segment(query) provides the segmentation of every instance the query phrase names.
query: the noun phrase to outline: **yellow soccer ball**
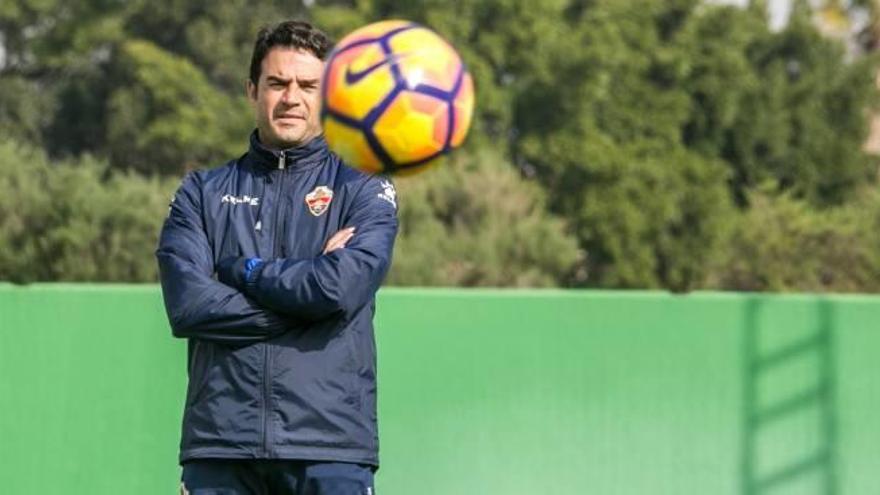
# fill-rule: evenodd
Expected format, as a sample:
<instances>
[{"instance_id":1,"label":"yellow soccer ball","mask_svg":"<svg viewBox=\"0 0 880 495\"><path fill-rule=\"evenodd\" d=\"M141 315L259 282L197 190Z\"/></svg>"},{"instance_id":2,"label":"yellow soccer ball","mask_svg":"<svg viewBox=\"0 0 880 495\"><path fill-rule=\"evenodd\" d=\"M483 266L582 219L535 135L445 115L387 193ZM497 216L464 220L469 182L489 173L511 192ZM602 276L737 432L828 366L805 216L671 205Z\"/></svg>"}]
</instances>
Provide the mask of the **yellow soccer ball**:
<instances>
[{"instance_id":1,"label":"yellow soccer ball","mask_svg":"<svg viewBox=\"0 0 880 495\"><path fill-rule=\"evenodd\" d=\"M324 133L330 147L349 165L369 173L400 174L414 173L426 169L464 141L471 123L474 103L473 81L456 50L435 32L415 23L404 21L382 21L361 28L349 34L340 41L327 60L322 89L323 101L321 114Z\"/></svg>"}]
</instances>

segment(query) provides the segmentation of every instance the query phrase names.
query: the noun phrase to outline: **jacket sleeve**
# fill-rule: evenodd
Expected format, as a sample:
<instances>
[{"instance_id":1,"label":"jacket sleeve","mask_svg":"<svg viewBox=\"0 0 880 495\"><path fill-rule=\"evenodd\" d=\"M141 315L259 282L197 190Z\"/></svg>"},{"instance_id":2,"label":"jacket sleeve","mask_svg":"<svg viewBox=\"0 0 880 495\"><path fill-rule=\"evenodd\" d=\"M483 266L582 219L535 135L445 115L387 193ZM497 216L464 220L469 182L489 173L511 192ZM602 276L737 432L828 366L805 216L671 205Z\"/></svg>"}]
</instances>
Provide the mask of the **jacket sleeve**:
<instances>
[{"instance_id":1,"label":"jacket sleeve","mask_svg":"<svg viewBox=\"0 0 880 495\"><path fill-rule=\"evenodd\" d=\"M342 222L345 227L354 226L356 230L346 247L312 259L279 259L266 261L260 268L253 280L245 285L245 292L263 306L282 313L311 320L318 320L336 313L350 314L372 300L390 265L394 243L398 227L396 193L389 180L372 177L361 187L352 205L351 212Z\"/></svg>"},{"instance_id":2,"label":"jacket sleeve","mask_svg":"<svg viewBox=\"0 0 880 495\"><path fill-rule=\"evenodd\" d=\"M203 225L201 213L201 188L196 174L190 174L183 182L171 204L169 215L163 226L156 255L159 267L161 285L167 314L174 336L182 338L196 338L234 344L246 344L260 341L289 329L291 322L277 314L263 309L237 290L213 279L214 266L212 252Z\"/></svg>"}]
</instances>

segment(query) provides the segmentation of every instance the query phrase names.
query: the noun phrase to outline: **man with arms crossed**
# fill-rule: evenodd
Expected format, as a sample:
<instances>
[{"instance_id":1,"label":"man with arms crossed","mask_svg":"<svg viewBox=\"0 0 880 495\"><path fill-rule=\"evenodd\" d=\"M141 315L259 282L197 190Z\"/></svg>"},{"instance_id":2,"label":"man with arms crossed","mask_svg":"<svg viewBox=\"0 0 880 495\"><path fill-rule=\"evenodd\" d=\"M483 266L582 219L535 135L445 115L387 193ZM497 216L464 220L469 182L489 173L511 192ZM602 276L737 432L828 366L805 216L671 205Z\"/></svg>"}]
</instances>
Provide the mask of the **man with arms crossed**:
<instances>
[{"instance_id":1,"label":"man with arms crossed","mask_svg":"<svg viewBox=\"0 0 880 495\"><path fill-rule=\"evenodd\" d=\"M373 495L373 472L378 466L375 347L372 324L375 294L389 266L397 227L397 206L393 186L384 178L367 175L348 167L328 149L320 128L320 83L330 43L325 35L305 22L289 21L259 31L253 54L246 92L255 112L257 128L251 135L249 149L243 156L215 169L188 174L177 192L161 234L157 255L166 309L174 336L188 339L188 385L181 438L182 491L194 495L232 494Z\"/></svg>"}]
</instances>

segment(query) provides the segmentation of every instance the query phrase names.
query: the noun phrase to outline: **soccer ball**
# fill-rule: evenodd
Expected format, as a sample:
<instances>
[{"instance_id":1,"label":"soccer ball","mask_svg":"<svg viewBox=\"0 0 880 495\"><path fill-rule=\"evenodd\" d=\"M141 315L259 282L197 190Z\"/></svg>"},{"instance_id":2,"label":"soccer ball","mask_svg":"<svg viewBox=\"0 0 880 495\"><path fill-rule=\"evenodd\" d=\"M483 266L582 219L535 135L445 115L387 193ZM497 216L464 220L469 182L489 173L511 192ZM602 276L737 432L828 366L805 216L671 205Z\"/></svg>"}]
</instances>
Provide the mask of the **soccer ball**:
<instances>
[{"instance_id":1,"label":"soccer ball","mask_svg":"<svg viewBox=\"0 0 880 495\"><path fill-rule=\"evenodd\" d=\"M329 145L347 164L369 173L408 174L426 169L463 142L470 126L474 102L473 81L454 48L433 31L417 24L405 21L382 21L361 28L349 34L340 41L327 60L322 89L323 101L321 115L324 133Z\"/></svg>"}]
</instances>

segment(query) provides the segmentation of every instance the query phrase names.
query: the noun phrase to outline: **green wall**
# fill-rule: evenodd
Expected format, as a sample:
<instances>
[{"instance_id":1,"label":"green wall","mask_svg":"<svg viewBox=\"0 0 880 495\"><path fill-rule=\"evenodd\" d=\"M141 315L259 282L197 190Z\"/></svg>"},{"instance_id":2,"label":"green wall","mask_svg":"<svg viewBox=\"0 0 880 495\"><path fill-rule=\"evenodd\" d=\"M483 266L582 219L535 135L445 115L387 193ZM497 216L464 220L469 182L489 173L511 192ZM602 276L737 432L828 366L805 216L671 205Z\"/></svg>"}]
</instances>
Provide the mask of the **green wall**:
<instances>
[{"instance_id":1,"label":"green wall","mask_svg":"<svg viewBox=\"0 0 880 495\"><path fill-rule=\"evenodd\" d=\"M875 493L880 434L880 329L880 296L768 296L704 293L681 296L643 292L428 290L391 288L380 292L377 320L380 375L380 417L382 468L376 483L379 495L562 494L746 494L771 493L865 495ZM5 494L90 493L176 494L178 471L176 455L185 378L185 343L170 336L157 286L0 285L0 476Z\"/></svg>"}]
</instances>

